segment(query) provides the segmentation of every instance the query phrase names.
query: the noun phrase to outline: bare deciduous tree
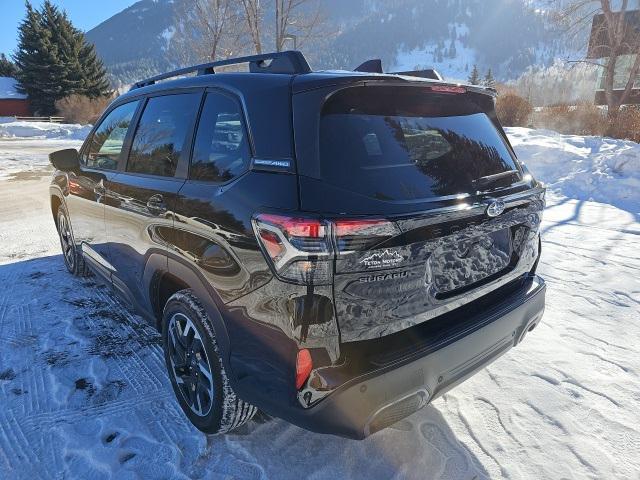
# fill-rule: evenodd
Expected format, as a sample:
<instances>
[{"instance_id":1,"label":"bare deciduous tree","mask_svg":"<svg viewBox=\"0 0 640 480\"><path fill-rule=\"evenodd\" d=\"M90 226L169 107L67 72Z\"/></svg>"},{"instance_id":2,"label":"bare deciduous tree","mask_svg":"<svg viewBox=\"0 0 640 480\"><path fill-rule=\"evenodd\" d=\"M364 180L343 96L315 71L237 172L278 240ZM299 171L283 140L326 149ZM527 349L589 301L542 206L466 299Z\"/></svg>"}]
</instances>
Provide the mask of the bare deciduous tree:
<instances>
[{"instance_id":1,"label":"bare deciduous tree","mask_svg":"<svg viewBox=\"0 0 640 480\"><path fill-rule=\"evenodd\" d=\"M178 31L174 34L175 40L175 49L179 52L181 63L188 63L195 60L200 61L207 59L212 61L232 56L245 48L243 40L244 31L242 27L243 23L243 13L240 9L237 0L192 0L181 3L179 13L182 20L179 24Z\"/></svg>"},{"instance_id":2,"label":"bare deciduous tree","mask_svg":"<svg viewBox=\"0 0 640 480\"><path fill-rule=\"evenodd\" d=\"M591 43L591 49L601 53L597 56L603 58L603 63L594 62L604 69L604 75L603 88L608 110L609 119L614 123L618 116L621 106L627 103L629 99L640 70L640 28L631 24L627 15L629 11L629 0L621 0L614 5L620 8L616 10L612 4L611 0L572 0L562 11L560 19L567 27L567 33L571 35L578 31L591 27L595 15L602 14L602 21L597 24L592 35L592 43L595 38L596 44ZM620 94L616 94L616 75L621 73L619 68L621 57L630 55L635 57L629 71L625 72L624 87Z\"/></svg>"},{"instance_id":3,"label":"bare deciduous tree","mask_svg":"<svg viewBox=\"0 0 640 480\"><path fill-rule=\"evenodd\" d=\"M321 0L182 0L179 5L179 14L182 20L177 27L172 44L174 51L178 57L178 62L184 64L206 59L213 60L228 57L251 50L258 54L262 53L265 44L274 41L276 51L282 51L287 40L293 39L296 47L301 45L310 38L322 35L320 28L326 21L321 9Z\"/></svg>"},{"instance_id":4,"label":"bare deciduous tree","mask_svg":"<svg viewBox=\"0 0 640 480\"><path fill-rule=\"evenodd\" d=\"M240 0L244 11L246 25L250 37L254 47L255 53L259 54L262 53L262 22L264 13L261 4L261 0Z\"/></svg>"},{"instance_id":5,"label":"bare deciduous tree","mask_svg":"<svg viewBox=\"0 0 640 480\"><path fill-rule=\"evenodd\" d=\"M285 43L289 38L294 38L296 46L302 43L316 33L320 24L324 22L320 3L314 0L275 0L275 18L276 22L275 41L276 51L282 51ZM312 2L316 4L312 10Z\"/></svg>"}]
</instances>

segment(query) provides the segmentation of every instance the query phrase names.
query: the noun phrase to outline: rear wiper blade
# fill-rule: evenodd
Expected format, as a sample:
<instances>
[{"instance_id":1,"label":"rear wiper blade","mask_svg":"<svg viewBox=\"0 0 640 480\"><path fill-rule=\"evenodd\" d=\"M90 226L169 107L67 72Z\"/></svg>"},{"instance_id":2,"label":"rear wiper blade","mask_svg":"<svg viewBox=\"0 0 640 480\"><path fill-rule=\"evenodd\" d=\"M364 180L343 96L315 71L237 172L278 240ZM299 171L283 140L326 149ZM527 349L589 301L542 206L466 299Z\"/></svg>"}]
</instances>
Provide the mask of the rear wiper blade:
<instances>
[{"instance_id":1,"label":"rear wiper blade","mask_svg":"<svg viewBox=\"0 0 640 480\"><path fill-rule=\"evenodd\" d=\"M518 170L514 170L507 171L491 175L484 176L477 179L473 181L473 186L478 191L483 191L487 189L491 185L502 179L509 177L516 176L520 175Z\"/></svg>"}]
</instances>

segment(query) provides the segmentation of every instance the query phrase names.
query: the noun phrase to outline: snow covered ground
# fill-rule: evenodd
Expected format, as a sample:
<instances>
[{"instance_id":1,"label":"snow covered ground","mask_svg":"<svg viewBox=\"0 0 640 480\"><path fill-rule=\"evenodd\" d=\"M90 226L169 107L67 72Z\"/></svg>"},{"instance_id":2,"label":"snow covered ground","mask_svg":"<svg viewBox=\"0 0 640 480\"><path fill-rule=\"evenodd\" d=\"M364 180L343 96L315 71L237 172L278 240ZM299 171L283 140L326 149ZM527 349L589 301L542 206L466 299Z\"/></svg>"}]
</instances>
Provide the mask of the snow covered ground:
<instances>
[{"instance_id":1,"label":"snow covered ground","mask_svg":"<svg viewBox=\"0 0 640 480\"><path fill-rule=\"evenodd\" d=\"M106 288L69 276L64 268L47 200L47 179L40 169L49 143L0 139L0 158L12 157L11 172L0 184L0 394L0 478L32 479L87 478L322 479L326 478L559 479L640 479L640 222L640 191L629 182L639 174L637 145L600 139L561 136L548 132L513 129L508 132L531 170L553 187L543 226L543 256L539 270L548 282L547 308L543 323L518 346L482 372L406 420L361 442L310 433L277 419L254 421L241 431L225 436L205 436L190 426L177 405L164 369L158 335L137 317L123 308ZM583 181L589 168L595 169L594 182ZM591 202L589 197L615 204Z\"/></svg>"},{"instance_id":2,"label":"snow covered ground","mask_svg":"<svg viewBox=\"0 0 640 480\"><path fill-rule=\"evenodd\" d=\"M28 122L24 121L16 121L11 117L0 117L0 141L2 146L0 150L0 180L4 178L10 178L19 173L23 179L27 176L38 176L44 171L50 171L50 166L48 159L48 154L53 151L66 148L79 148L92 127L87 125Z\"/></svg>"}]
</instances>

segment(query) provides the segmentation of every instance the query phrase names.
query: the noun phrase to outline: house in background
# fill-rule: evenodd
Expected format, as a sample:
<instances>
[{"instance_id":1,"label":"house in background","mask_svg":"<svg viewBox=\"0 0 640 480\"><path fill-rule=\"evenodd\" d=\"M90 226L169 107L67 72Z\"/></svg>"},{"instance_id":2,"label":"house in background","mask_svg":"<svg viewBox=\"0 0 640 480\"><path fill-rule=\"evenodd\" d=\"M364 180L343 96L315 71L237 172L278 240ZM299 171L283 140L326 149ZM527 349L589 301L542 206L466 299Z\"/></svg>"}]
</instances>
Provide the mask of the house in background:
<instances>
[{"instance_id":1,"label":"house in background","mask_svg":"<svg viewBox=\"0 0 640 480\"><path fill-rule=\"evenodd\" d=\"M28 97L24 94L18 92L17 87L17 80L10 77L0 77L0 117L9 116L30 116L31 112Z\"/></svg>"},{"instance_id":2,"label":"house in background","mask_svg":"<svg viewBox=\"0 0 640 480\"><path fill-rule=\"evenodd\" d=\"M620 96L626 85L631 69L636 57L640 40L640 10L626 11L624 19L627 24L626 35L626 48L617 59L614 78L614 95ZM594 15L589 42L587 58L604 65L608 61L610 50L608 34L603 14ZM604 86L605 74L605 69L601 68L596 86L595 101L596 105L606 105ZM636 79L627 104L640 104L640 73Z\"/></svg>"}]
</instances>

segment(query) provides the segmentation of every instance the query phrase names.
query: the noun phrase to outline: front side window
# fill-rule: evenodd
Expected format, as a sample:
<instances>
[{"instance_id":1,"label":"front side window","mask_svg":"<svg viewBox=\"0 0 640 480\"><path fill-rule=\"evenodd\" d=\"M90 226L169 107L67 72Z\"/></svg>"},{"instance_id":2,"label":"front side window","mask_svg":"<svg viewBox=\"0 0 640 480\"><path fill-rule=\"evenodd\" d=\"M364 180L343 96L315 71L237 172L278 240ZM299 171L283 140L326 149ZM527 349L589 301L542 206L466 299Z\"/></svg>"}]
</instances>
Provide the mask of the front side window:
<instances>
[{"instance_id":1,"label":"front side window","mask_svg":"<svg viewBox=\"0 0 640 480\"><path fill-rule=\"evenodd\" d=\"M206 98L196 136L193 155L190 170L190 179L197 180L224 183L243 173L248 169L250 156L249 145L243 122L240 106L231 97L218 93L209 93Z\"/></svg>"},{"instance_id":2,"label":"front side window","mask_svg":"<svg viewBox=\"0 0 640 480\"><path fill-rule=\"evenodd\" d=\"M200 93L189 93L163 96L149 98L135 133L126 169L129 172L170 177L174 176L180 156L185 145L187 132L192 121L196 114L200 101Z\"/></svg>"},{"instance_id":3,"label":"front side window","mask_svg":"<svg viewBox=\"0 0 640 480\"><path fill-rule=\"evenodd\" d=\"M82 159L82 163L87 167L113 170L117 169L119 159L127 132L138 105L140 101L134 101L117 107L111 111L95 131L92 137L87 151Z\"/></svg>"}]
</instances>

